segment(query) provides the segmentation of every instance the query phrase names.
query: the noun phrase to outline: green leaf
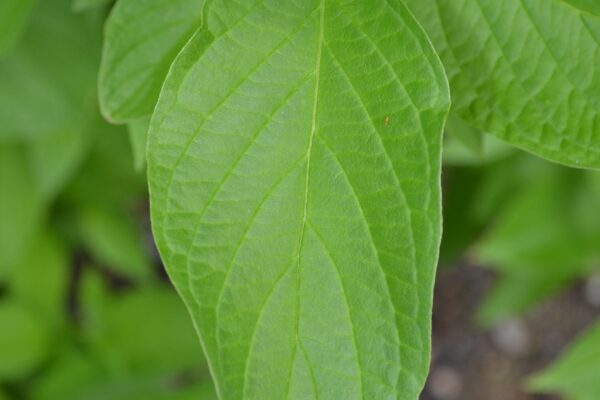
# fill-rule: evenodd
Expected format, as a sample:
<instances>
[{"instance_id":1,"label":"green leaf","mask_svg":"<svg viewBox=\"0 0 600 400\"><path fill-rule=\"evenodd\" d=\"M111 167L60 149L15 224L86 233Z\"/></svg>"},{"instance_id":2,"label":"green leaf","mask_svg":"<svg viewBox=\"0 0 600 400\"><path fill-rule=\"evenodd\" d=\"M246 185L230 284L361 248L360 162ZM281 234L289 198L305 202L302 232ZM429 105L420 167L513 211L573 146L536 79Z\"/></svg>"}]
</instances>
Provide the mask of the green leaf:
<instances>
[{"instance_id":1,"label":"green leaf","mask_svg":"<svg viewBox=\"0 0 600 400\"><path fill-rule=\"evenodd\" d=\"M513 195L504 203L502 211L497 213L494 223L485 236L477 245L476 255L480 263L497 269L501 274L501 280L486 299L479 313L480 320L488 325L515 314L523 312L580 277L586 275L600 260L600 218L594 212L600 199L600 191L594 188L600 187L600 175L596 172L573 170L539 161L528 164L521 163L520 174L526 177L513 191Z\"/></svg>"},{"instance_id":2,"label":"green leaf","mask_svg":"<svg viewBox=\"0 0 600 400\"><path fill-rule=\"evenodd\" d=\"M8 51L18 40L28 20L29 14L36 0L0 0L0 55Z\"/></svg>"},{"instance_id":3,"label":"green leaf","mask_svg":"<svg viewBox=\"0 0 600 400\"><path fill-rule=\"evenodd\" d=\"M100 101L102 112L107 119L116 122L122 122L150 115L155 105L161 87L172 61L200 23L204 0L119 0L113 9L105 27L105 36L100 74Z\"/></svg>"},{"instance_id":4,"label":"green leaf","mask_svg":"<svg viewBox=\"0 0 600 400\"><path fill-rule=\"evenodd\" d=\"M43 325L25 308L15 302L5 300L0 302L0 347L0 380L11 380L23 378L42 362L49 349L47 335Z\"/></svg>"},{"instance_id":5,"label":"green leaf","mask_svg":"<svg viewBox=\"0 0 600 400\"><path fill-rule=\"evenodd\" d=\"M532 378L529 384L530 389L539 392L558 392L570 399L577 400L596 400L600 391L600 324L597 324L576 341L561 357L556 363L540 374Z\"/></svg>"},{"instance_id":6,"label":"green leaf","mask_svg":"<svg viewBox=\"0 0 600 400\"><path fill-rule=\"evenodd\" d=\"M112 0L73 0L73 9L76 11L85 11L92 8L107 5Z\"/></svg>"},{"instance_id":7,"label":"green leaf","mask_svg":"<svg viewBox=\"0 0 600 400\"><path fill-rule=\"evenodd\" d=\"M146 156L147 138L150 121L149 117L144 119L134 120L128 124L128 128L131 145L133 153L134 165L137 171L141 171L145 168L146 160Z\"/></svg>"},{"instance_id":8,"label":"green leaf","mask_svg":"<svg viewBox=\"0 0 600 400\"><path fill-rule=\"evenodd\" d=\"M596 67L600 62L600 19L584 13L560 0L438 0L434 1L408 0L407 3L428 32L446 67L453 96L453 110L460 117L480 130L490 133L514 145L551 160L572 166L600 168L600 71Z\"/></svg>"},{"instance_id":9,"label":"green leaf","mask_svg":"<svg viewBox=\"0 0 600 400\"><path fill-rule=\"evenodd\" d=\"M139 228L136 224L134 217L117 209L90 207L84 207L79 214L79 227L82 241L97 261L125 276L141 280L147 280L152 273L151 261Z\"/></svg>"},{"instance_id":10,"label":"green leaf","mask_svg":"<svg viewBox=\"0 0 600 400\"><path fill-rule=\"evenodd\" d=\"M197 325L221 399L297 399L418 398L429 365L432 286L440 236L440 185L441 131L450 101L443 69L423 32L401 2L379 0L282 2L253 0L230 7L227 1L212 1L207 17L207 30L200 30L178 56L164 85L149 132L148 163L154 233L168 271L187 304Z\"/></svg>"},{"instance_id":11,"label":"green leaf","mask_svg":"<svg viewBox=\"0 0 600 400\"><path fill-rule=\"evenodd\" d=\"M596 16L600 16L600 2L597 0L562 0L581 10L589 13Z\"/></svg>"},{"instance_id":12,"label":"green leaf","mask_svg":"<svg viewBox=\"0 0 600 400\"><path fill-rule=\"evenodd\" d=\"M44 212L43 199L32 177L22 146L0 143L0 280L5 277L19 260L34 239L42 223Z\"/></svg>"},{"instance_id":13,"label":"green leaf","mask_svg":"<svg viewBox=\"0 0 600 400\"><path fill-rule=\"evenodd\" d=\"M37 316L40 321L46 321L57 326L64 320L67 302L67 294L70 275L70 261L63 244L56 238L49 234L42 234L28 250L26 258L14 269L10 282L10 288L12 296L28 306Z\"/></svg>"},{"instance_id":14,"label":"green leaf","mask_svg":"<svg viewBox=\"0 0 600 400\"><path fill-rule=\"evenodd\" d=\"M60 353L60 357L45 369L44 373L40 375L34 384L30 385L28 397L34 400L51 400L80 399L93 400L89 388L94 387L99 379L106 380L107 378L103 373L102 369L91 360L88 356L77 350L67 349Z\"/></svg>"},{"instance_id":15,"label":"green leaf","mask_svg":"<svg viewBox=\"0 0 600 400\"><path fill-rule=\"evenodd\" d=\"M85 118L94 107L99 46L99 24L72 13L69 0L39 1L32 15L30 26L18 46L5 57L0 60L0 93L0 139L32 140L46 135L59 134L85 122Z\"/></svg>"},{"instance_id":16,"label":"green leaf","mask_svg":"<svg viewBox=\"0 0 600 400\"><path fill-rule=\"evenodd\" d=\"M65 126L62 130L42 136L30 142L28 149L28 158L36 184L45 200L50 201L62 190L73 177L83 161L89 148L90 138L90 132L88 127L78 123L71 127Z\"/></svg>"},{"instance_id":17,"label":"green leaf","mask_svg":"<svg viewBox=\"0 0 600 400\"><path fill-rule=\"evenodd\" d=\"M83 204L102 208L111 207L132 209L139 206L140 199L146 195L146 184L144 175L136 172L133 167L134 163L131 148L125 127L121 126L110 125L98 116L98 125L93 127L94 135L89 155L78 174L61 197L69 202L70 207L77 208Z\"/></svg>"},{"instance_id":18,"label":"green leaf","mask_svg":"<svg viewBox=\"0 0 600 400\"><path fill-rule=\"evenodd\" d=\"M443 159L445 165L479 165L496 161L506 157L514 152L514 148L491 135L482 132L474 128L453 114L450 114L445 127L445 138L443 148Z\"/></svg>"},{"instance_id":19,"label":"green leaf","mask_svg":"<svg viewBox=\"0 0 600 400\"><path fill-rule=\"evenodd\" d=\"M103 304L103 319L87 327L95 337L98 344L105 353L104 358L112 357L111 363L121 366L130 372L159 373L180 372L201 366L203 359L191 321L187 312L174 291L160 288L149 287L123 296L109 299ZM152 310L146 313L142 310Z\"/></svg>"}]
</instances>

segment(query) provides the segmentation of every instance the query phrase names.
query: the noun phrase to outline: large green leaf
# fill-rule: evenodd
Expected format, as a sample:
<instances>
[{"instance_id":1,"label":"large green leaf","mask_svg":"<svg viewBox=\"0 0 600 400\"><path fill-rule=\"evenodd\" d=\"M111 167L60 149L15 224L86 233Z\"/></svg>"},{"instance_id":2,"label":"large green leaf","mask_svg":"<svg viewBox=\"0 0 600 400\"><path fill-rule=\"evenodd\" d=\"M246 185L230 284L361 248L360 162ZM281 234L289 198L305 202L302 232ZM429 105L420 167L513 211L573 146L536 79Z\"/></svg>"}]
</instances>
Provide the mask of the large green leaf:
<instances>
[{"instance_id":1,"label":"large green leaf","mask_svg":"<svg viewBox=\"0 0 600 400\"><path fill-rule=\"evenodd\" d=\"M0 55L1 55L13 46L20 36L28 19L31 8L34 4L34 0L0 0Z\"/></svg>"},{"instance_id":2,"label":"large green leaf","mask_svg":"<svg viewBox=\"0 0 600 400\"><path fill-rule=\"evenodd\" d=\"M408 4L428 32L443 61L449 76L453 98L453 110L462 118L483 131L491 133L512 144L552 160L574 166L600 168L600 71L596 68L600 63L600 20L560 0L406 0Z\"/></svg>"},{"instance_id":3,"label":"large green leaf","mask_svg":"<svg viewBox=\"0 0 600 400\"><path fill-rule=\"evenodd\" d=\"M529 386L534 390L540 392L558 392L573 400L596 400L600 391L600 324L597 324L576 341L556 363L546 370L532 379Z\"/></svg>"},{"instance_id":4,"label":"large green leaf","mask_svg":"<svg viewBox=\"0 0 600 400\"><path fill-rule=\"evenodd\" d=\"M112 11L105 28L105 37L100 75L100 101L103 114L112 121L121 122L151 114L156 102L161 87L170 65L175 57L200 23L204 0L119 0Z\"/></svg>"},{"instance_id":5,"label":"large green leaf","mask_svg":"<svg viewBox=\"0 0 600 400\"><path fill-rule=\"evenodd\" d=\"M193 37L172 66L151 123L148 156L154 234L170 275L186 301L197 326L222 399L307 399L311 398L346 399L418 398L429 365L431 296L440 235L440 158L441 132L450 99L442 66L421 29L401 2L380 0L342 1L251 1L230 7L227 1L213 1L207 15L207 26Z\"/></svg>"}]
</instances>

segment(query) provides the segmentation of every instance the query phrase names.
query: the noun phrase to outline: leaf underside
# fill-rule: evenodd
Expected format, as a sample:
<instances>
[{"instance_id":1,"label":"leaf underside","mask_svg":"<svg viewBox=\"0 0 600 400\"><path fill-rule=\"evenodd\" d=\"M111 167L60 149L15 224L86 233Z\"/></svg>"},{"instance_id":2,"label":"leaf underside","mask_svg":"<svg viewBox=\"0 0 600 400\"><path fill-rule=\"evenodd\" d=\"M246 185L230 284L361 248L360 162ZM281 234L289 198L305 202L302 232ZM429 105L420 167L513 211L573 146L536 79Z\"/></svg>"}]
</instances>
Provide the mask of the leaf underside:
<instances>
[{"instance_id":1,"label":"leaf underside","mask_svg":"<svg viewBox=\"0 0 600 400\"><path fill-rule=\"evenodd\" d=\"M416 399L423 385L429 362L432 287L441 231L440 202L440 154L442 126L449 106L449 94L441 64L413 18L399 0L340 1L251 1L239 2L212 1L204 26L185 47L172 66L152 119L148 142L148 167L154 235L170 275L189 307L205 349L220 397L224 399L396 399Z\"/></svg>"},{"instance_id":2,"label":"leaf underside","mask_svg":"<svg viewBox=\"0 0 600 400\"><path fill-rule=\"evenodd\" d=\"M600 63L600 19L583 10L586 6L591 7L595 1L575 0L446 0L425 1L419 0L406 0L408 5L426 29L442 59L448 75L453 96L453 109L456 114L477 128L495 135L512 144L553 161L576 167L600 168L600 73L597 68Z\"/></svg>"}]
</instances>

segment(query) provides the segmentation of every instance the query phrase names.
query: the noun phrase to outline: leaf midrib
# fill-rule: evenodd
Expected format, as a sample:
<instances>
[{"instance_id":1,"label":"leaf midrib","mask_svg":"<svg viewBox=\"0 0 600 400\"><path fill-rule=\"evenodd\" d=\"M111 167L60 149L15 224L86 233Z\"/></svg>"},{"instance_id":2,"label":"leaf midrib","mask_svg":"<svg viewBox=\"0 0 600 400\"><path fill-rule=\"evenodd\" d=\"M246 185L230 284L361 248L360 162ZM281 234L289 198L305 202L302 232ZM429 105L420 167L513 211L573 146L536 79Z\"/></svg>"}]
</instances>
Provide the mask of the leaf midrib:
<instances>
[{"instance_id":1,"label":"leaf midrib","mask_svg":"<svg viewBox=\"0 0 600 400\"><path fill-rule=\"evenodd\" d=\"M317 55L315 69L315 87L313 99L313 106L311 120L311 129L306 154L306 168L303 213L297 250L295 279L296 295L296 301L295 342L288 382L288 397L290 392L292 376L294 369L294 362L298 349L302 344L299 336L300 314L300 295L301 283L300 268L302 249L307 226L308 212L308 206L311 164L312 149L317 129L317 118L319 94L320 90L320 77L324 39L325 11L325 0L320 0L320 14L319 33ZM307 365L312 374L312 368L307 355L305 354Z\"/></svg>"}]
</instances>

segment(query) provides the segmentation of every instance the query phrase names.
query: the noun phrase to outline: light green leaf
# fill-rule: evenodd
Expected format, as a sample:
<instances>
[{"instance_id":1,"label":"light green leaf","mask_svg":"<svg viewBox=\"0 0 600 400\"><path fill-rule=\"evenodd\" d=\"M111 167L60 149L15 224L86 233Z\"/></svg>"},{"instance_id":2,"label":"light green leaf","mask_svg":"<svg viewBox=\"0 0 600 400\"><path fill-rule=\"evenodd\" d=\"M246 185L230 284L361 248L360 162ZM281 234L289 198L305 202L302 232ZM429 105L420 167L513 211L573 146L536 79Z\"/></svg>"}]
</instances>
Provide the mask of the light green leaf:
<instances>
[{"instance_id":1,"label":"light green leaf","mask_svg":"<svg viewBox=\"0 0 600 400\"><path fill-rule=\"evenodd\" d=\"M533 390L539 392L557 392L563 394L566 398L576 400L596 400L600 391L600 323L587 332L570 347L555 364L531 380L528 386Z\"/></svg>"},{"instance_id":2,"label":"light green leaf","mask_svg":"<svg viewBox=\"0 0 600 400\"><path fill-rule=\"evenodd\" d=\"M122 122L150 115L156 103L161 86L173 60L200 23L204 0L119 0L113 9L105 27L105 36L100 74L100 101L102 112L107 119L116 122Z\"/></svg>"},{"instance_id":3,"label":"light green leaf","mask_svg":"<svg viewBox=\"0 0 600 400\"><path fill-rule=\"evenodd\" d=\"M150 122L150 118L145 118L141 119L135 120L128 124L128 128L131 145L133 153L134 165L137 171L141 171L145 168L146 158L147 136Z\"/></svg>"},{"instance_id":4,"label":"light green leaf","mask_svg":"<svg viewBox=\"0 0 600 400\"><path fill-rule=\"evenodd\" d=\"M28 20L29 14L36 0L0 0L0 55L1 55L10 49L18 40Z\"/></svg>"},{"instance_id":5,"label":"light green leaf","mask_svg":"<svg viewBox=\"0 0 600 400\"><path fill-rule=\"evenodd\" d=\"M139 228L136 224L133 216L116 209L106 209L95 207L88 207L81 210L79 217L79 227L82 241L98 262L111 269L128 277L143 280L148 279L152 272L150 259Z\"/></svg>"},{"instance_id":6,"label":"light green leaf","mask_svg":"<svg viewBox=\"0 0 600 400\"><path fill-rule=\"evenodd\" d=\"M207 31L200 30L181 52L170 71L150 126L148 160L154 233L168 271L187 304L197 325L221 399L377 399L388 398L417 399L429 365L432 285L440 237L440 183L441 133L449 102L444 72L424 33L401 2L395 0L305 1L253 0L230 7L227 1L212 1L207 18Z\"/></svg>"},{"instance_id":7,"label":"light green leaf","mask_svg":"<svg viewBox=\"0 0 600 400\"><path fill-rule=\"evenodd\" d=\"M5 300L0 302L0 347L0 380L11 380L23 378L42 362L49 349L49 342L43 325L25 308L14 302Z\"/></svg>"},{"instance_id":8,"label":"light green leaf","mask_svg":"<svg viewBox=\"0 0 600 400\"><path fill-rule=\"evenodd\" d=\"M453 98L453 109L456 114L480 130L493 134L514 145L554 161L572 166L600 168L600 71L596 67L600 62L600 19L584 13L560 0L437 0L433 1L407 0L409 6L428 32L445 65L450 81Z\"/></svg>"}]
</instances>

